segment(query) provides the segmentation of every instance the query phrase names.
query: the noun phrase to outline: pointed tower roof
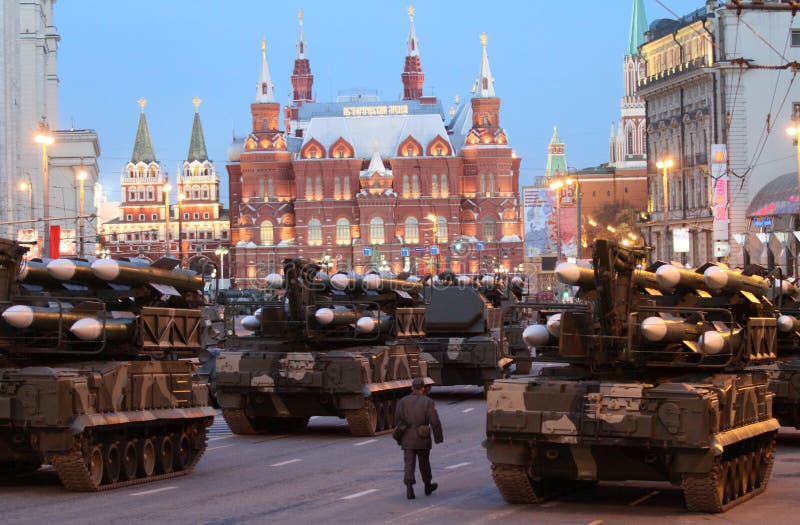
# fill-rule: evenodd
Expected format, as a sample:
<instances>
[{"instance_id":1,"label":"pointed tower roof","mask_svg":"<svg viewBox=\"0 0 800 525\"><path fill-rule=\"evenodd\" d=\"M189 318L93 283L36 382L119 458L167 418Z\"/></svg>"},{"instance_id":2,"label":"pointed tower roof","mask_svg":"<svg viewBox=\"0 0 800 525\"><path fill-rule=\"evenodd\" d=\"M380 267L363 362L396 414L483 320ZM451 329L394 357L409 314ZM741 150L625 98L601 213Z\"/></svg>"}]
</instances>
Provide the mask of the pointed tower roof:
<instances>
[{"instance_id":1,"label":"pointed tower roof","mask_svg":"<svg viewBox=\"0 0 800 525\"><path fill-rule=\"evenodd\" d=\"M487 51L488 36L483 32L480 37L482 48L482 57L480 69L476 85L475 93L477 97L486 98L495 97L494 82L490 69Z\"/></svg>"},{"instance_id":2,"label":"pointed tower roof","mask_svg":"<svg viewBox=\"0 0 800 525\"><path fill-rule=\"evenodd\" d=\"M548 179L561 175L566 174L568 170L565 155L565 150L564 145L561 141L556 126L554 127L553 135L548 146L548 159L545 174L545 178Z\"/></svg>"},{"instance_id":3,"label":"pointed tower roof","mask_svg":"<svg viewBox=\"0 0 800 525\"><path fill-rule=\"evenodd\" d=\"M410 29L409 36L407 42L407 56L419 56L419 45L415 30L414 19L415 13L415 9L413 6L409 6L408 11L410 22Z\"/></svg>"},{"instance_id":4,"label":"pointed tower roof","mask_svg":"<svg viewBox=\"0 0 800 525\"><path fill-rule=\"evenodd\" d=\"M633 0L633 4L629 42L628 55L639 55L638 49L645 41L644 34L648 30L644 4L644 0Z\"/></svg>"},{"instance_id":5,"label":"pointed tower roof","mask_svg":"<svg viewBox=\"0 0 800 525\"><path fill-rule=\"evenodd\" d=\"M551 140L549 144L561 144L560 138L557 130L557 126L553 126L553 134L551 138Z\"/></svg>"},{"instance_id":6,"label":"pointed tower roof","mask_svg":"<svg viewBox=\"0 0 800 525\"><path fill-rule=\"evenodd\" d=\"M132 163L144 162L147 163L155 162L156 160L148 125L146 119L144 109L147 101L143 97L137 101L140 106L141 110L134 147L131 159Z\"/></svg>"},{"instance_id":7,"label":"pointed tower roof","mask_svg":"<svg viewBox=\"0 0 800 525\"><path fill-rule=\"evenodd\" d=\"M188 162L198 161L202 162L208 160L208 156L200 119L199 114L199 106L201 101L197 96L191 101L195 107L194 119L190 141L189 150L187 157Z\"/></svg>"},{"instance_id":8,"label":"pointed tower roof","mask_svg":"<svg viewBox=\"0 0 800 525\"><path fill-rule=\"evenodd\" d=\"M298 37L296 47L296 60L301 59L306 59L305 49L305 45L303 29L303 12L302 8L298 10L298 18L299 22Z\"/></svg>"},{"instance_id":9,"label":"pointed tower roof","mask_svg":"<svg viewBox=\"0 0 800 525\"><path fill-rule=\"evenodd\" d=\"M379 153L376 148L376 151L374 152L366 173L369 176L376 172L380 173L382 175L387 171Z\"/></svg>"},{"instance_id":10,"label":"pointed tower roof","mask_svg":"<svg viewBox=\"0 0 800 525\"><path fill-rule=\"evenodd\" d=\"M257 87L255 103L268 103L275 102L274 89L271 78L266 56L266 40L262 39L261 47L262 55L262 62Z\"/></svg>"}]
</instances>

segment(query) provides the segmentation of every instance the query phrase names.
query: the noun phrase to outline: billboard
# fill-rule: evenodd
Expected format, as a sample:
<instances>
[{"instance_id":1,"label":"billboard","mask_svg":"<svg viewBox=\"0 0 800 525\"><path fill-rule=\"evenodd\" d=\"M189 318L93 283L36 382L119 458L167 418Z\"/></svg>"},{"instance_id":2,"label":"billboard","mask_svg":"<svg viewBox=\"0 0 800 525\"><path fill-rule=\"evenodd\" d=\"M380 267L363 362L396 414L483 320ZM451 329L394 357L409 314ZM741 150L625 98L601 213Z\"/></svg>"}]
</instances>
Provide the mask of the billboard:
<instances>
[{"instance_id":1,"label":"billboard","mask_svg":"<svg viewBox=\"0 0 800 525\"><path fill-rule=\"evenodd\" d=\"M576 202L575 186L566 186L560 189L562 193L560 206L556 199L556 191L547 187L522 187L523 206L525 256L531 257L558 254L558 234L560 229L562 259L569 257L576 257L578 252L578 237L577 232L578 216Z\"/></svg>"},{"instance_id":2,"label":"billboard","mask_svg":"<svg viewBox=\"0 0 800 525\"><path fill-rule=\"evenodd\" d=\"M711 144L711 173L713 184L712 205L714 210L713 231L713 237L714 241L728 241L729 237L729 225L728 208L729 200L728 196L729 192L729 178L727 172L727 152L725 144Z\"/></svg>"}]
</instances>

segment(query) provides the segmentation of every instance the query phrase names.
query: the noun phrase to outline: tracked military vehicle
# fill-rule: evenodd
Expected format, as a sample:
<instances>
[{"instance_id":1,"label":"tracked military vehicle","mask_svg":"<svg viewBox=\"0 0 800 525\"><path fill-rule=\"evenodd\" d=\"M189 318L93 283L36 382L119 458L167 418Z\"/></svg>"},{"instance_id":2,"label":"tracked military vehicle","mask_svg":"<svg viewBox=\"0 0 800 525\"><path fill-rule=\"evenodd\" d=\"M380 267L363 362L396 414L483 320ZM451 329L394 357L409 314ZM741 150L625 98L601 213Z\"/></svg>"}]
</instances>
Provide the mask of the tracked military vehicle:
<instances>
[{"instance_id":1,"label":"tracked military vehicle","mask_svg":"<svg viewBox=\"0 0 800 525\"><path fill-rule=\"evenodd\" d=\"M173 269L177 261L164 258L151 266L143 261L36 259L21 264L25 249L14 242L0 239L0 467L6 474L34 471L44 464L52 465L65 488L77 491L97 491L168 478L190 472L205 450L207 429L216 413L207 403L207 383L198 380L188 359L200 352L201 314L198 308L204 281L193 273Z\"/></svg>"},{"instance_id":2,"label":"tracked military vehicle","mask_svg":"<svg viewBox=\"0 0 800 525\"><path fill-rule=\"evenodd\" d=\"M389 278L374 274L364 275L339 273L331 276L324 274L318 265L297 259L284 261L283 274L271 274L267 279L273 288L281 288L270 301L251 305L239 303L226 309L226 348L216 358L216 396L228 426L237 434L298 431L305 428L312 415L346 417L352 436L369 436L393 426L395 402L411 391L412 378L426 375L417 341L423 337L423 287L422 283Z\"/></svg>"},{"instance_id":3,"label":"tracked military vehicle","mask_svg":"<svg viewBox=\"0 0 800 525\"><path fill-rule=\"evenodd\" d=\"M553 346L569 367L544 369L542 376L495 381L487 396L487 452L495 482L504 499L511 503L535 503L571 486L588 482L629 480L668 481L682 488L689 511L721 512L765 490L772 470L775 438L779 425L772 412L772 393L768 391L766 373L744 368L771 362L776 358L776 320L773 307L766 298L768 281L750 272L737 272L722 266L707 265L694 271L664 264L644 270L637 269L647 252L643 249L626 249L612 241L598 240L593 243L593 268L561 267L561 279L578 286L577 301L558 307L558 336L547 330L545 316L530 315L534 323L524 330L530 345ZM553 303L524 305L531 312L548 312L555 316Z\"/></svg>"},{"instance_id":4,"label":"tracked military vehicle","mask_svg":"<svg viewBox=\"0 0 800 525\"><path fill-rule=\"evenodd\" d=\"M775 416L780 422L782 426L800 427L800 295L796 283L778 277L774 279L772 289L776 298L775 303L780 315L777 322L778 328L778 354L779 358L774 364L758 368L766 371L769 377L769 388L774 394L773 408Z\"/></svg>"},{"instance_id":5,"label":"tracked military vehicle","mask_svg":"<svg viewBox=\"0 0 800 525\"><path fill-rule=\"evenodd\" d=\"M428 375L439 385L474 385L487 387L494 380L502 377L513 361L500 341L501 317L502 309L493 305L492 298L499 304L503 293L500 282L489 274L476 284L467 276L458 276L447 272L440 275L438 280L430 289L424 317L425 338L420 341L423 352L422 357L427 363Z\"/></svg>"}]
</instances>

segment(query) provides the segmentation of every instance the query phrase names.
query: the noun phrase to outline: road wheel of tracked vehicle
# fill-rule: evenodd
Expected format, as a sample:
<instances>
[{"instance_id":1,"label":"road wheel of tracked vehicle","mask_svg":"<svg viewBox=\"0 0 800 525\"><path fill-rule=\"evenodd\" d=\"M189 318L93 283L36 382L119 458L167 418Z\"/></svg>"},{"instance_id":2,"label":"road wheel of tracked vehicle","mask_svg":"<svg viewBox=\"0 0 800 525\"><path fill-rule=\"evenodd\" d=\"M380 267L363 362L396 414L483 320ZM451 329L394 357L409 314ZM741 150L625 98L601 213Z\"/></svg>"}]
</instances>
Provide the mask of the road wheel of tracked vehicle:
<instances>
[{"instance_id":1,"label":"road wheel of tracked vehicle","mask_svg":"<svg viewBox=\"0 0 800 525\"><path fill-rule=\"evenodd\" d=\"M138 454L135 440L127 440L129 441L124 441L120 447L121 453L121 476L123 480L131 480L136 478L138 466Z\"/></svg>"},{"instance_id":2,"label":"road wheel of tracked vehicle","mask_svg":"<svg viewBox=\"0 0 800 525\"><path fill-rule=\"evenodd\" d=\"M367 437L375 435L377 427L377 409L372 399L366 399L364 404L360 409L347 411L346 417L351 434L356 437Z\"/></svg>"},{"instance_id":3,"label":"road wheel of tracked vehicle","mask_svg":"<svg viewBox=\"0 0 800 525\"><path fill-rule=\"evenodd\" d=\"M516 504L528 504L537 503L539 499L536 493L536 488L527 473L526 467L517 465L499 464L492 464L492 476L497 487L502 497L507 503Z\"/></svg>"},{"instance_id":4,"label":"road wheel of tracked vehicle","mask_svg":"<svg viewBox=\"0 0 800 525\"><path fill-rule=\"evenodd\" d=\"M155 471L156 461L156 452L154 443L151 438L142 439L139 449L138 457L139 469L139 477L149 477L153 475Z\"/></svg>"},{"instance_id":5,"label":"road wheel of tracked vehicle","mask_svg":"<svg viewBox=\"0 0 800 525\"><path fill-rule=\"evenodd\" d=\"M115 483L119 480L121 471L121 454L119 446L117 443L109 443L104 446L104 468L103 477L104 483Z\"/></svg>"},{"instance_id":6,"label":"road wheel of tracked vehicle","mask_svg":"<svg viewBox=\"0 0 800 525\"><path fill-rule=\"evenodd\" d=\"M195 453L191 440L185 432L182 432L177 439L175 444L174 465L174 469L178 471L183 470L189 467L194 459Z\"/></svg>"},{"instance_id":7,"label":"road wheel of tracked vehicle","mask_svg":"<svg viewBox=\"0 0 800 525\"><path fill-rule=\"evenodd\" d=\"M683 473L681 487L683 491L687 509L691 512L718 513L722 512L726 493L726 487L727 473L723 468L724 463L718 461L713 467L711 471L706 473Z\"/></svg>"},{"instance_id":8,"label":"road wheel of tracked vehicle","mask_svg":"<svg viewBox=\"0 0 800 525\"><path fill-rule=\"evenodd\" d=\"M159 473L170 473L173 471L174 457L174 443L170 435L167 435L160 438L158 442L157 453L157 465Z\"/></svg>"},{"instance_id":9,"label":"road wheel of tracked vehicle","mask_svg":"<svg viewBox=\"0 0 800 525\"><path fill-rule=\"evenodd\" d=\"M758 456L755 452L751 452L746 455L747 475L747 492L751 492L757 488L758 478L758 464L757 460Z\"/></svg>"},{"instance_id":10,"label":"road wheel of tracked vehicle","mask_svg":"<svg viewBox=\"0 0 800 525\"><path fill-rule=\"evenodd\" d=\"M104 473L104 456L102 448L100 445L93 446L87 459L87 467L90 481L94 486L98 486L102 482Z\"/></svg>"},{"instance_id":11,"label":"road wheel of tracked vehicle","mask_svg":"<svg viewBox=\"0 0 800 525\"><path fill-rule=\"evenodd\" d=\"M749 457L746 454L737 458L738 466L738 495L740 497L749 492L748 488L750 467Z\"/></svg>"}]
</instances>

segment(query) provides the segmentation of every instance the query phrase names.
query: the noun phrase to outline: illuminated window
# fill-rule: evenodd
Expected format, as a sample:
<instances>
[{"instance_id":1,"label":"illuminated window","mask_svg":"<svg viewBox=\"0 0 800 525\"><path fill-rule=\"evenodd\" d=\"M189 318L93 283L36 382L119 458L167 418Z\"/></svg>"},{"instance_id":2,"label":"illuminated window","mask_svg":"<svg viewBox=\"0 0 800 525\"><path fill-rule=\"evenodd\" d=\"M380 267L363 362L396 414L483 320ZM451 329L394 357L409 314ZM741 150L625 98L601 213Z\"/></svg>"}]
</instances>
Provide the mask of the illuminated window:
<instances>
[{"instance_id":1,"label":"illuminated window","mask_svg":"<svg viewBox=\"0 0 800 525\"><path fill-rule=\"evenodd\" d=\"M435 173L431 177L431 196L436 197L438 197L439 193L438 177Z\"/></svg>"},{"instance_id":2,"label":"illuminated window","mask_svg":"<svg viewBox=\"0 0 800 525\"><path fill-rule=\"evenodd\" d=\"M419 221L414 217L408 217L405 221L405 242L410 244L419 243Z\"/></svg>"},{"instance_id":3,"label":"illuminated window","mask_svg":"<svg viewBox=\"0 0 800 525\"><path fill-rule=\"evenodd\" d=\"M308 223L308 238L307 245L322 245L322 233L321 222L317 219L311 219Z\"/></svg>"},{"instance_id":4,"label":"illuminated window","mask_svg":"<svg viewBox=\"0 0 800 525\"><path fill-rule=\"evenodd\" d=\"M139 221L144 221L145 219L145 214L141 213L138 217L139 217Z\"/></svg>"},{"instance_id":5,"label":"illuminated window","mask_svg":"<svg viewBox=\"0 0 800 525\"><path fill-rule=\"evenodd\" d=\"M349 177L345 177L344 180L344 187L343 191L344 197L345 198L349 199L351 195L350 190L350 181Z\"/></svg>"},{"instance_id":6,"label":"illuminated window","mask_svg":"<svg viewBox=\"0 0 800 525\"><path fill-rule=\"evenodd\" d=\"M349 245L351 241L351 237L350 222L345 218L339 218L336 223L336 243L339 245Z\"/></svg>"},{"instance_id":7,"label":"illuminated window","mask_svg":"<svg viewBox=\"0 0 800 525\"><path fill-rule=\"evenodd\" d=\"M440 197L449 197L449 189L448 178L447 174L442 174L440 178Z\"/></svg>"},{"instance_id":8,"label":"illuminated window","mask_svg":"<svg viewBox=\"0 0 800 525\"><path fill-rule=\"evenodd\" d=\"M340 177L335 177L334 180L334 199L339 199L342 197L341 194L341 182Z\"/></svg>"},{"instance_id":9,"label":"illuminated window","mask_svg":"<svg viewBox=\"0 0 800 525\"><path fill-rule=\"evenodd\" d=\"M204 199L208 199L209 197L209 188L207 185L203 185L205 186L202 186L202 198Z\"/></svg>"},{"instance_id":10,"label":"illuminated window","mask_svg":"<svg viewBox=\"0 0 800 525\"><path fill-rule=\"evenodd\" d=\"M313 192L313 182L311 177L307 177L306 180L306 186L305 190L306 200L312 200L314 195Z\"/></svg>"},{"instance_id":11,"label":"illuminated window","mask_svg":"<svg viewBox=\"0 0 800 525\"><path fill-rule=\"evenodd\" d=\"M273 244L274 240L274 231L272 222L268 220L264 220L260 226L260 238L261 242L260 244L269 246Z\"/></svg>"},{"instance_id":12,"label":"illuminated window","mask_svg":"<svg viewBox=\"0 0 800 525\"><path fill-rule=\"evenodd\" d=\"M415 175L412 176L412 196L416 198L420 197L420 185L419 176L415 174Z\"/></svg>"},{"instance_id":13,"label":"illuminated window","mask_svg":"<svg viewBox=\"0 0 800 525\"><path fill-rule=\"evenodd\" d=\"M370 243L375 244L382 244L385 242L384 223L383 219L379 217L373 217L370 221Z\"/></svg>"},{"instance_id":14,"label":"illuminated window","mask_svg":"<svg viewBox=\"0 0 800 525\"><path fill-rule=\"evenodd\" d=\"M316 180L316 185L315 192L316 200L321 200L323 197L322 177L317 177Z\"/></svg>"},{"instance_id":15,"label":"illuminated window","mask_svg":"<svg viewBox=\"0 0 800 525\"><path fill-rule=\"evenodd\" d=\"M408 175L403 175L402 184L402 193L403 197L409 197L410 192L410 188L409 179Z\"/></svg>"},{"instance_id":16,"label":"illuminated window","mask_svg":"<svg viewBox=\"0 0 800 525\"><path fill-rule=\"evenodd\" d=\"M496 220L492 217L486 217L483 221L483 236L484 240L489 241L494 241L495 237Z\"/></svg>"},{"instance_id":17,"label":"illuminated window","mask_svg":"<svg viewBox=\"0 0 800 525\"><path fill-rule=\"evenodd\" d=\"M447 242L448 236L448 225L446 217L439 216L436 220L436 224L435 239L438 242Z\"/></svg>"},{"instance_id":18,"label":"illuminated window","mask_svg":"<svg viewBox=\"0 0 800 525\"><path fill-rule=\"evenodd\" d=\"M154 200L154 188L152 187L148 187L147 190L147 199L150 200Z\"/></svg>"},{"instance_id":19,"label":"illuminated window","mask_svg":"<svg viewBox=\"0 0 800 525\"><path fill-rule=\"evenodd\" d=\"M480 181L480 188L479 192L482 196L486 194L486 175L484 174L480 174L479 183Z\"/></svg>"}]
</instances>

